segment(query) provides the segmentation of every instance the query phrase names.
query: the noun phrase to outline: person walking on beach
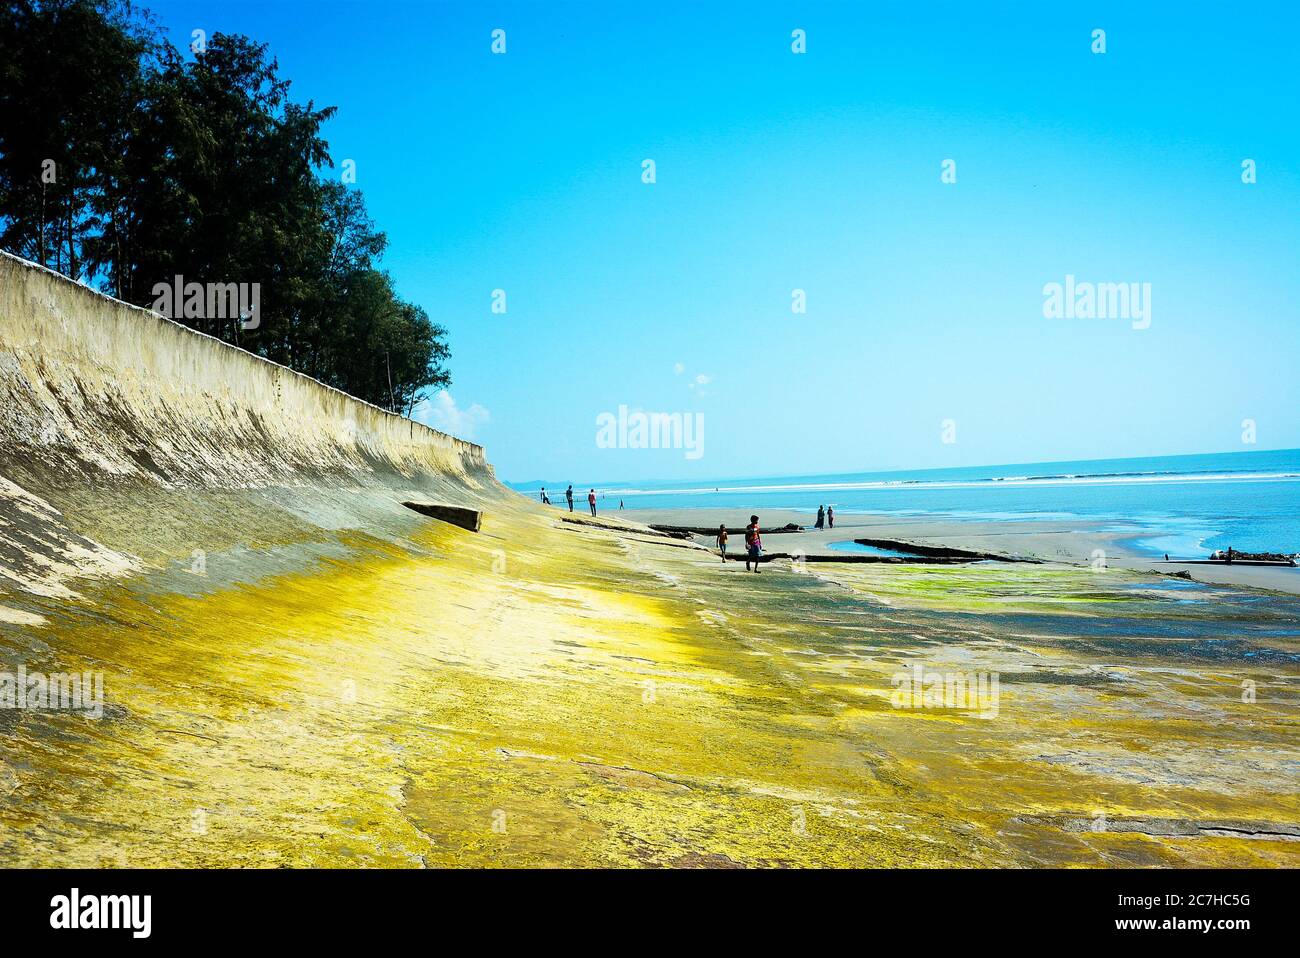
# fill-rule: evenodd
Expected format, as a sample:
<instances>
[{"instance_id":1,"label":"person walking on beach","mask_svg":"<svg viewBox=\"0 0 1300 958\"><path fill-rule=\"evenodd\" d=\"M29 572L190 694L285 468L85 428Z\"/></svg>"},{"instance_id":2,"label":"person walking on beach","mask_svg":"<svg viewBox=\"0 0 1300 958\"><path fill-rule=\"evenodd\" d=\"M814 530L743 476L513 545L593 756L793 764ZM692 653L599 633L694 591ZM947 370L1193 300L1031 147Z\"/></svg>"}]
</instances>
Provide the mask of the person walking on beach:
<instances>
[{"instance_id":1,"label":"person walking on beach","mask_svg":"<svg viewBox=\"0 0 1300 958\"><path fill-rule=\"evenodd\" d=\"M824 529L825 514L825 510L823 506L819 504L815 525L815 529Z\"/></svg>"},{"instance_id":2,"label":"person walking on beach","mask_svg":"<svg viewBox=\"0 0 1300 958\"><path fill-rule=\"evenodd\" d=\"M550 505L550 501L546 494L545 487L541 487L540 496L542 504Z\"/></svg>"},{"instance_id":3,"label":"person walking on beach","mask_svg":"<svg viewBox=\"0 0 1300 958\"><path fill-rule=\"evenodd\" d=\"M728 538L728 534L725 524L721 524L716 539L718 548L723 562L725 563L726 559L726 546Z\"/></svg>"},{"instance_id":4,"label":"person walking on beach","mask_svg":"<svg viewBox=\"0 0 1300 958\"><path fill-rule=\"evenodd\" d=\"M833 509L831 506L827 506L827 510L826 515L828 528L833 528L834 524L834 518Z\"/></svg>"},{"instance_id":5,"label":"person walking on beach","mask_svg":"<svg viewBox=\"0 0 1300 958\"><path fill-rule=\"evenodd\" d=\"M566 498L569 512L572 513L574 510L574 496L571 483L566 490Z\"/></svg>"},{"instance_id":6,"label":"person walking on beach","mask_svg":"<svg viewBox=\"0 0 1300 958\"><path fill-rule=\"evenodd\" d=\"M750 524L745 527L746 563L746 571L750 571L750 563L753 562L753 570L756 574L760 572L758 566L762 548L758 524L759 518L756 514L750 517Z\"/></svg>"},{"instance_id":7,"label":"person walking on beach","mask_svg":"<svg viewBox=\"0 0 1300 958\"><path fill-rule=\"evenodd\" d=\"M588 501L592 517L596 517L596 496L593 489L590 489L588 497Z\"/></svg>"}]
</instances>

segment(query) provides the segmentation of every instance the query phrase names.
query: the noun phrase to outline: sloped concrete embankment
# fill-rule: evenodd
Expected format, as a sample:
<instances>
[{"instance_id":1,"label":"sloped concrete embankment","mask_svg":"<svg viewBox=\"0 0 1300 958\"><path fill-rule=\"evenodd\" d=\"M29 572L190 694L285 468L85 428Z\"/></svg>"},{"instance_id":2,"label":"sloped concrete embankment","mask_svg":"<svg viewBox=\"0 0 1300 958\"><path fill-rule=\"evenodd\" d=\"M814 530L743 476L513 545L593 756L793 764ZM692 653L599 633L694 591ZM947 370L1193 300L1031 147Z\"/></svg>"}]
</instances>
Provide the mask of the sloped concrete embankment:
<instances>
[{"instance_id":1,"label":"sloped concrete embankment","mask_svg":"<svg viewBox=\"0 0 1300 958\"><path fill-rule=\"evenodd\" d=\"M25 595L70 598L77 580L164 570L175 564L204 564L211 555L232 549L281 549L280 566L292 548L319 547L345 529L391 538L428 521L401 506L404 500L437 501L473 507L510 495L496 480L481 448L375 407L292 371L146 311L115 300L16 257L0 253L0 604L10 622L23 620L14 607ZM257 576L256 557L246 555L237 577Z\"/></svg>"}]
</instances>

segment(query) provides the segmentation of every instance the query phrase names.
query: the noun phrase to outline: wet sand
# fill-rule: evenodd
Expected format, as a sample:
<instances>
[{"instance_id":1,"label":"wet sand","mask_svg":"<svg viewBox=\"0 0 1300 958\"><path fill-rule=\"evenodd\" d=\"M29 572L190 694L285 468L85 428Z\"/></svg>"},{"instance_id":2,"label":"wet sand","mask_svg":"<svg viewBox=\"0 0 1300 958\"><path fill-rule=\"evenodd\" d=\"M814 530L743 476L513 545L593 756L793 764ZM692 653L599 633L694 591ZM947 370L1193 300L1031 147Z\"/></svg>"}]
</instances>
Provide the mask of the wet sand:
<instances>
[{"instance_id":1,"label":"wet sand","mask_svg":"<svg viewBox=\"0 0 1300 958\"><path fill-rule=\"evenodd\" d=\"M1116 532L1084 521L964 521L944 518L881 516L837 512L834 529L812 530L816 513L792 510L761 510L702 508L628 509L612 514L648 524L715 528L724 521L732 530L747 523L750 513L758 512L763 529L794 523L808 528L802 533L769 533L763 538L766 550L788 552L797 547L810 555L835 555L829 544L861 538L893 539L921 544L1025 557L1091 568L1102 562L1107 567L1171 574L1186 571L1195 581L1300 594L1300 568L1209 565L1175 561L1165 562L1138 551L1132 544L1135 539L1149 537L1149 533ZM739 554L743 545L734 535L728 547ZM711 546L711 537L697 536L697 542Z\"/></svg>"}]
</instances>

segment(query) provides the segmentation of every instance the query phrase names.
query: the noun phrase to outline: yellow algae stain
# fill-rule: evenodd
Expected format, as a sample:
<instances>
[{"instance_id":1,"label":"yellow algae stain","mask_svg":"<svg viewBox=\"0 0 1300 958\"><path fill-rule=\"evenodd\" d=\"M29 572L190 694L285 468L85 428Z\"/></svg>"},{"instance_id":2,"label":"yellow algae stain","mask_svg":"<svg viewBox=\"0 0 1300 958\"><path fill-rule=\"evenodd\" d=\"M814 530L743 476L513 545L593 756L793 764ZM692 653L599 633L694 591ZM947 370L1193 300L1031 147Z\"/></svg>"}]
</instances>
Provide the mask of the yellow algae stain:
<instances>
[{"instance_id":1,"label":"yellow algae stain","mask_svg":"<svg viewBox=\"0 0 1300 958\"><path fill-rule=\"evenodd\" d=\"M1226 727L1202 707L1234 688L1237 670L1182 674L1176 686L1134 667L1123 673L1123 696L1103 685L1052 684L1098 664L1076 650L980 638L944 645L902 611L857 608L842 586L769 567L767 576L744 578L687 550L646 541L631 564L616 532L564 528L504 509L490 514L478 536L436 522L419 526L406 547L355 531L336 537L347 556L191 596L105 583L85 608L47 611L41 634L47 664L103 672L108 703L104 720L59 713L17 715L0 750L0 846L7 864L314 866L660 866L671 867L1064 864L1295 864L1298 843L1066 832L1040 821L1050 815L1296 820L1295 790L1281 776L1294 749L1285 708L1268 703ZM937 666L1000 670L1023 677L1003 685L998 717L889 707L890 677L917 655ZM1269 789L1231 779L1251 773Z\"/></svg>"}]
</instances>

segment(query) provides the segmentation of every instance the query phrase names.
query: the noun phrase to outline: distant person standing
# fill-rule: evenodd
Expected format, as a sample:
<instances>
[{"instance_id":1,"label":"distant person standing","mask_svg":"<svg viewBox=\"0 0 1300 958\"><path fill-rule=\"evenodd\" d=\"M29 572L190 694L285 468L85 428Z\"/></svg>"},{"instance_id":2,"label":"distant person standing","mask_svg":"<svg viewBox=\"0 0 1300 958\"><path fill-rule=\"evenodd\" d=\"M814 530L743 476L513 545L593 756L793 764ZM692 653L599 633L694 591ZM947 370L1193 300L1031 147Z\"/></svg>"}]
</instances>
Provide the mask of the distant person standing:
<instances>
[{"instance_id":1,"label":"distant person standing","mask_svg":"<svg viewBox=\"0 0 1300 958\"><path fill-rule=\"evenodd\" d=\"M750 564L753 563L753 572L759 573L759 559L762 549L757 515L751 515L750 524L746 526L744 535L746 548L746 571L750 571Z\"/></svg>"},{"instance_id":2,"label":"distant person standing","mask_svg":"<svg viewBox=\"0 0 1300 958\"><path fill-rule=\"evenodd\" d=\"M725 563L726 559L726 547L728 539L728 533L725 524L721 524L717 536L717 545L723 562Z\"/></svg>"},{"instance_id":3,"label":"distant person standing","mask_svg":"<svg viewBox=\"0 0 1300 958\"><path fill-rule=\"evenodd\" d=\"M1231 564L1233 560L1234 552L1233 548L1229 546L1226 557L1226 563Z\"/></svg>"},{"instance_id":4,"label":"distant person standing","mask_svg":"<svg viewBox=\"0 0 1300 958\"><path fill-rule=\"evenodd\" d=\"M596 496L593 489L590 489L588 497L588 501L592 517L595 517L597 513L596 510Z\"/></svg>"},{"instance_id":5,"label":"distant person standing","mask_svg":"<svg viewBox=\"0 0 1300 958\"><path fill-rule=\"evenodd\" d=\"M545 487L542 487L540 493L540 499L543 504L550 504L550 501L546 493Z\"/></svg>"},{"instance_id":6,"label":"distant person standing","mask_svg":"<svg viewBox=\"0 0 1300 958\"><path fill-rule=\"evenodd\" d=\"M624 509L624 503L622 499L620 499L619 507L620 511Z\"/></svg>"},{"instance_id":7,"label":"distant person standing","mask_svg":"<svg viewBox=\"0 0 1300 958\"><path fill-rule=\"evenodd\" d=\"M825 521L825 510L823 506L819 504L815 525L815 529L823 529Z\"/></svg>"},{"instance_id":8,"label":"distant person standing","mask_svg":"<svg viewBox=\"0 0 1300 958\"><path fill-rule=\"evenodd\" d=\"M826 515L828 528L834 528L834 519L833 508L828 505Z\"/></svg>"},{"instance_id":9,"label":"distant person standing","mask_svg":"<svg viewBox=\"0 0 1300 958\"><path fill-rule=\"evenodd\" d=\"M570 513L574 512L574 497L572 485L570 484L566 491L566 496L568 507Z\"/></svg>"}]
</instances>

